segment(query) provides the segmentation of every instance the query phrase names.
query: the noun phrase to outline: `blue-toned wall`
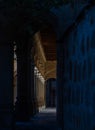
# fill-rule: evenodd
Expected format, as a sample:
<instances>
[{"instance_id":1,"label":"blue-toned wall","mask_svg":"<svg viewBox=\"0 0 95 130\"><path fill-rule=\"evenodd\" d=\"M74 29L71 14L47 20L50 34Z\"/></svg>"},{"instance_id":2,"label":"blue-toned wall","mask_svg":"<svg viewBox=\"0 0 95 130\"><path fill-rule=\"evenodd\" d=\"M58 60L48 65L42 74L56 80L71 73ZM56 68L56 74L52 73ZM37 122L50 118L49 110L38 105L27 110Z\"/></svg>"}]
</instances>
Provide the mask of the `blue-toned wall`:
<instances>
[{"instance_id":1,"label":"blue-toned wall","mask_svg":"<svg viewBox=\"0 0 95 130\"><path fill-rule=\"evenodd\" d=\"M0 130L11 130L15 129L13 127L14 120L13 119L13 81L12 83L13 79L13 64L12 66L13 60L13 46L11 44L5 43L0 43L0 62L1 60L0 65Z\"/></svg>"},{"instance_id":2,"label":"blue-toned wall","mask_svg":"<svg viewBox=\"0 0 95 130\"><path fill-rule=\"evenodd\" d=\"M95 124L95 102L94 104L95 96L95 7L93 7L86 10L85 11L85 12L79 21L66 32L63 37L59 42L58 45L57 50L58 58L57 56L58 61L57 66L57 74L58 78L57 81L58 93L59 93L58 97L60 100L58 104L57 105L58 113L60 116L58 120L61 121L61 125L63 122L63 126L64 130L94 130Z\"/></svg>"}]
</instances>

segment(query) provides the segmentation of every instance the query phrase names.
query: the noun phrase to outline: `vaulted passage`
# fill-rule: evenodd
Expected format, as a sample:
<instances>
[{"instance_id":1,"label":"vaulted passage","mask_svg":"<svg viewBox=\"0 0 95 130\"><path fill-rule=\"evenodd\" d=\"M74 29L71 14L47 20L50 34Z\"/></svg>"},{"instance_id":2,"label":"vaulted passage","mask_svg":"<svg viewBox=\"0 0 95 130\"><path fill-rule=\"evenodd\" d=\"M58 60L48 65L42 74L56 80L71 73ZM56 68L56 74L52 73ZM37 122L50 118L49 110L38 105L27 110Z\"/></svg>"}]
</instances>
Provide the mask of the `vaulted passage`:
<instances>
[{"instance_id":1,"label":"vaulted passage","mask_svg":"<svg viewBox=\"0 0 95 130\"><path fill-rule=\"evenodd\" d=\"M95 63L95 4L94 0L71 0L63 1L60 3L56 0L54 3L50 2L36 0L12 1L5 1L1 0L0 3L0 60L0 126L0 130L67 130L95 130Z\"/></svg>"},{"instance_id":2,"label":"vaulted passage","mask_svg":"<svg viewBox=\"0 0 95 130\"><path fill-rule=\"evenodd\" d=\"M25 126L25 130L27 126L30 129L58 129L59 127L57 120L57 116L56 111L57 103L56 74L56 62L57 64L56 57L56 47L55 32L54 32L52 27L50 26L46 26L46 27L41 30L41 31L36 33L33 38L33 43L31 48L31 41L30 41L29 45L25 44L21 46L15 42L14 45L14 101L15 111L16 129L18 130L23 129L23 125ZM27 123L24 124L25 120Z\"/></svg>"}]
</instances>

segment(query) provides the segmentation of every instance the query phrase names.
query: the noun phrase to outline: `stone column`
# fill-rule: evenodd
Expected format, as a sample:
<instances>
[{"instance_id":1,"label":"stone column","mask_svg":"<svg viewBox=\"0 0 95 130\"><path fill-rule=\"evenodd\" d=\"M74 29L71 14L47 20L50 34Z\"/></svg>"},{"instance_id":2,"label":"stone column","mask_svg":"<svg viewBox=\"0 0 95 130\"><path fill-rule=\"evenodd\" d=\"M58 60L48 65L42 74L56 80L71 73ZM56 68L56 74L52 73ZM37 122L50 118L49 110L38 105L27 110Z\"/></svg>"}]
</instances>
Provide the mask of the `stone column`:
<instances>
[{"instance_id":1,"label":"stone column","mask_svg":"<svg viewBox=\"0 0 95 130\"><path fill-rule=\"evenodd\" d=\"M13 127L14 122L13 117L13 45L8 43L0 43L0 130L11 130L15 129Z\"/></svg>"},{"instance_id":2,"label":"stone column","mask_svg":"<svg viewBox=\"0 0 95 130\"><path fill-rule=\"evenodd\" d=\"M28 94L28 98L27 103L28 101L28 106L29 108L28 107L29 117L34 115L35 113L36 108L35 99L34 84L34 63L35 65L34 60L34 47L33 42L31 39L28 44L27 59L28 57L27 62L27 81L28 79L27 84Z\"/></svg>"},{"instance_id":3,"label":"stone column","mask_svg":"<svg viewBox=\"0 0 95 130\"><path fill-rule=\"evenodd\" d=\"M34 104L33 107L34 112L33 110L34 114L36 113L36 108L35 110L36 104L36 100L35 102L36 98L36 94L37 96L36 91L36 83L37 85L36 80L36 70L37 72L36 67L34 67L34 96L33 103Z\"/></svg>"},{"instance_id":4,"label":"stone column","mask_svg":"<svg viewBox=\"0 0 95 130\"><path fill-rule=\"evenodd\" d=\"M57 86L56 87L57 91L56 89L57 93L56 91L57 97L57 105L56 103L57 111L57 120L60 126L63 127L63 121L64 123L63 118L63 91L64 83L63 78L64 74L63 69L64 71L64 63L63 65L64 61L63 58L64 60L63 55L63 48L62 43L61 45L58 41L57 48L57 77L56 82Z\"/></svg>"},{"instance_id":5,"label":"stone column","mask_svg":"<svg viewBox=\"0 0 95 130\"><path fill-rule=\"evenodd\" d=\"M30 119L30 117L33 113L33 105L34 89L34 65L33 61L31 57L31 44L33 43L29 43L29 41L28 40L24 41L22 40L17 43L17 99L15 109L15 116L17 121L26 121Z\"/></svg>"},{"instance_id":6,"label":"stone column","mask_svg":"<svg viewBox=\"0 0 95 130\"><path fill-rule=\"evenodd\" d=\"M28 110L28 105L27 101L28 97L26 96L28 96L27 81L27 71L28 73L27 68L27 46L22 43L19 42L17 45L17 99L15 109L15 113L16 119L17 121L22 120L27 120L28 118L28 112L27 114Z\"/></svg>"},{"instance_id":7,"label":"stone column","mask_svg":"<svg viewBox=\"0 0 95 130\"><path fill-rule=\"evenodd\" d=\"M29 85L29 89L30 95L29 93L30 97L29 100L30 98L30 107L31 105L30 110L30 114L32 117L35 113L35 93L34 86L35 88L34 83L34 46L32 46L31 51L30 60L29 64L30 62L30 67L28 67L32 69L30 71L29 69L30 75L30 82L31 84ZM33 44L33 43L32 42L32 44Z\"/></svg>"}]
</instances>

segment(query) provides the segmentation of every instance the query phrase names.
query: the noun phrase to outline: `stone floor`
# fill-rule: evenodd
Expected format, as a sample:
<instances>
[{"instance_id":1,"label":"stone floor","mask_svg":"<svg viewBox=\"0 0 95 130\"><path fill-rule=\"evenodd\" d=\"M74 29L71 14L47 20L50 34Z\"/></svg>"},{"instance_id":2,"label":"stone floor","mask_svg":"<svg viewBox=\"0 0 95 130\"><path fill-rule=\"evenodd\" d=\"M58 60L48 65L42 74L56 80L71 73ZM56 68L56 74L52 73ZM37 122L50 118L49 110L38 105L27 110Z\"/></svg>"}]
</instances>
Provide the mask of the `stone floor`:
<instances>
[{"instance_id":1,"label":"stone floor","mask_svg":"<svg viewBox=\"0 0 95 130\"><path fill-rule=\"evenodd\" d=\"M40 112L32 118L31 119L30 121L25 123L21 122L17 122L16 125L16 130L61 130L58 126L57 122L56 121L56 109L52 108L47 108L49 109L44 109L40 110Z\"/></svg>"}]
</instances>

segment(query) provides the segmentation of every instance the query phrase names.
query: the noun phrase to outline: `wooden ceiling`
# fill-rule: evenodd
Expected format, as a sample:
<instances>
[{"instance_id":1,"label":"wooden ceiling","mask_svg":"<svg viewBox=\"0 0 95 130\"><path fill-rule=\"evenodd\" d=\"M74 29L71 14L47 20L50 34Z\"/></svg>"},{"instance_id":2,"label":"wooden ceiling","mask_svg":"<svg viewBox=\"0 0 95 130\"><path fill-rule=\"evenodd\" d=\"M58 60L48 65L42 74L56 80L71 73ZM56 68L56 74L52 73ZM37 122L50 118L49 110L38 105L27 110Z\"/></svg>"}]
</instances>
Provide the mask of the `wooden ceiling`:
<instances>
[{"instance_id":1,"label":"wooden ceiling","mask_svg":"<svg viewBox=\"0 0 95 130\"><path fill-rule=\"evenodd\" d=\"M47 28L49 27L42 29L41 31L36 33L34 37L35 41L35 53L34 58L35 64L41 74L44 78L46 80L50 78L56 78L56 39L55 34L52 28L51 27Z\"/></svg>"},{"instance_id":2,"label":"wooden ceiling","mask_svg":"<svg viewBox=\"0 0 95 130\"><path fill-rule=\"evenodd\" d=\"M52 27L48 27L40 31L40 37L42 46L45 54L46 60L56 60L56 38L54 30L53 31Z\"/></svg>"}]
</instances>

